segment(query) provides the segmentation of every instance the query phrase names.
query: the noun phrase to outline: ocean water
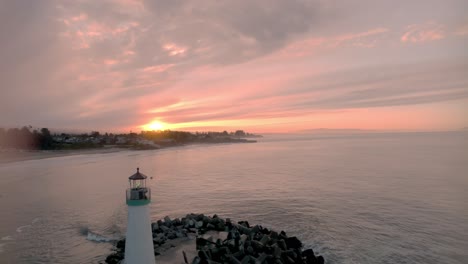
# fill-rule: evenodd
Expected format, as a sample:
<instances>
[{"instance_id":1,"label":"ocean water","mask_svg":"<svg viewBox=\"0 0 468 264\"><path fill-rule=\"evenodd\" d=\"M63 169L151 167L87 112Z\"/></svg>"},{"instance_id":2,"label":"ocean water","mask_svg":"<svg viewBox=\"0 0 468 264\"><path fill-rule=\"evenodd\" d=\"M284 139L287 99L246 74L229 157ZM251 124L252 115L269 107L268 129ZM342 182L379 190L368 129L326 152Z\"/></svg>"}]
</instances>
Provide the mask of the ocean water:
<instances>
[{"instance_id":1,"label":"ocean water","mask_svg":"<svg viewBox=\"0 0 468 264\"><path fill-rule=\"evenodd\" d=\"M324 256L327 263L429 263L468 264L468 133L410 133L406 134L327 134L284 136L268 136L253 144L196 145L151 151L125 151L107 154L80 155L0 164L0 263L101 263L111 251L112 241L121 237L125 233L126 220L125 189L128 183L127 177L134 173L136 167L153 179L149 181L153 197L150 211L154 221L165 216L180 217L190 212L213 214L285 231L300 238L307 247Z\"/></svg>"}]
</instances>

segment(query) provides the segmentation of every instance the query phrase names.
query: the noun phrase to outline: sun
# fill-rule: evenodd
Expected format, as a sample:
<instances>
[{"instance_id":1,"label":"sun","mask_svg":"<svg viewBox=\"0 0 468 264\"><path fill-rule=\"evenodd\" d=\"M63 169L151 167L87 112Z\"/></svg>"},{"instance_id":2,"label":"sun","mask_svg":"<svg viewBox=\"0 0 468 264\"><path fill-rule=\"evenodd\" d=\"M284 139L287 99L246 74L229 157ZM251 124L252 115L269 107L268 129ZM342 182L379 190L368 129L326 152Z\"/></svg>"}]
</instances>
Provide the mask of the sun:
<instances>
[{"instance_id":1,"label":"sun","mask_svg":"<svg viewBox=\"0 0 468 264\"><path fill-rule=\"evenodd\" d=\"M142 126L142 128L146 131L151 131L156 130L154 131L161 130L167 129L167 125L162 122L156 120Z\"/></svg>"}]
</instances>

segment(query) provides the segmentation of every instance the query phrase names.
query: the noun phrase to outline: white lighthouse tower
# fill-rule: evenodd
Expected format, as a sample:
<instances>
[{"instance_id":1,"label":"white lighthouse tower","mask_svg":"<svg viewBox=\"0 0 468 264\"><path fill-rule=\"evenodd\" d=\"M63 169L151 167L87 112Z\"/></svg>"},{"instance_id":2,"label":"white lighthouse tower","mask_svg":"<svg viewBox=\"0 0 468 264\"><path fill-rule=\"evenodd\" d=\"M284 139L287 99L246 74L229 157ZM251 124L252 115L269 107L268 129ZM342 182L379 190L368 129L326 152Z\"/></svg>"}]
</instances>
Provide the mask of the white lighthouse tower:
<instances>
[{"instance_id":1,"label":"white lighthouse tower","mask_svg":"<svg viewBox=\"0 0 468 264\"><path fill-rule=\"evenodd\" d=\"M137 172L129 177L130 188L127 189L126 194L126 202L128 206L128 221L125 248L125 264L155 264L155 259L154 250L151 226L150 217L149 205L151 201L151 190L146 185L146 180L147 176L139 172L139 168L137 168Z\"/></svg>"}]
</instances>

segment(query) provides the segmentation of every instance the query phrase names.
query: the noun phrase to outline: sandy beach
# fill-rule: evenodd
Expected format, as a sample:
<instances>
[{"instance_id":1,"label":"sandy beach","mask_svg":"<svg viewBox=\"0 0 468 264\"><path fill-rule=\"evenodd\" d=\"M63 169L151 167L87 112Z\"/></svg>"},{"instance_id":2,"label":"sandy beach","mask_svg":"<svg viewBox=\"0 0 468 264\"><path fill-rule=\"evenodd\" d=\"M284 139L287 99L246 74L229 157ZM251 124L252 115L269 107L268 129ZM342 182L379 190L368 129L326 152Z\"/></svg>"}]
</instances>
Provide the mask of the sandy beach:
<instances>
[{"instance_id":1,"label":"sandy beach","mask_svg":"<svg viewBox=\"0 0 468 264\"><path fill-rule=\"evenodd\" d=\"M102 148L89 149L75 150L33 150L29 151L23 150L0 150L0 164L7 163L29 160L50 158L66 156L78 155L97 154L101 154L117 152L121 151L128 150L127 148L107 147Z\"/></svg>"}]
</instances>

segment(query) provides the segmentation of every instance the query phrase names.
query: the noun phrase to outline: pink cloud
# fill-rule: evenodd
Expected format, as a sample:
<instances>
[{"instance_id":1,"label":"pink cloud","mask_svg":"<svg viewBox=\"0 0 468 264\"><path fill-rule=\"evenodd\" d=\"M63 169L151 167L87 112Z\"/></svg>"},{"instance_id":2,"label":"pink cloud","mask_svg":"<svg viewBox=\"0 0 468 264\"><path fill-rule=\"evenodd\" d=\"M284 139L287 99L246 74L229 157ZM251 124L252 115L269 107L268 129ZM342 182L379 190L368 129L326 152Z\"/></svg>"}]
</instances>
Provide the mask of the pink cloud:
<instances>
[{"instance_id":1,"label":"pink cloud","mask_svg":"<svg viewBox=\"0 0 468 264\"><path fill-rule=\"evenodd\" d=\"M411 42L412 43L419 43L438 40L445 38L445 34L443 29L443 25L439 24L435 22L429 22L422 24L415 24L411 25L406 28L406 32L401 36L401 42L407 43Z\"/></svg>"},{"instance_id":2,"label":"pink cloud","mask_svg":"<svg viewBox=\"0 0 468 264\"><path fill-rule=\"evenodd\" d=\"M109 60L104 60L104 64L109 65L114 65L120 62L118 60L108 59Z\"/></svg>"},{"instance_id":3,"label":"pink cloud","mask_svg":"<svg viewBox=\"0 0 468 264\"><path fill-rule=\"evenodd\" d=\"M86 13L81 13L78 15L69 15L58 20L65 25L65 31L60 33L61 36L71 40L74 44L73 49L89 49L93 44L103 40L126 36L132 29L138 28L141 25L135 21L123 21L116 25L102 22L94 19L90 19Z\"/></svg>"},{"instance_id":4,"label":"pink cloud","mask_svg":"<svg viewBox=\"0 0 468 264\"><path fill-rule=\"evenodd\" d=\"M349 44L353 46L364 47L374 47L376 42L376 36L385 33L390 30L386 28L380 27L361 32L355 33L346 34L335 37L330 40L332 47L340 46L345 44Z\"/></svg>"},{"instance_id":5,"label":"pink cloud","mask_svg":"<svg viewBox=\"0 0 468 264\"><path fill-rule=\"evenodd\" d=\"M123 54L125 56L130 56L135 55L135 52L131 50L125 50Z\"/></svg>"},{"instance_id":6,"label":"pink cloud","mask_svg":"<svg viewBox=\"0 0 468 264\"><path fill-rule=\"evenodd\" d=\"M175 56L179 55L183 56L187 50L187 48L185 47L180 46L174 43L168 43L169 44L165 44L163 47L169 54L171 56Z\"/></svg>"},{"instance_id":7,"label":"pink cloud","mask_svg":"<svg viewBox=\"0 0 468 264\"><path fill-rule=\"evenodd\" d=\"M294 42L286 47L277 54L273 54L278 58L283 58L288 57L290 58L308 56L315 54L318 51L329 48L336 48L347 45L363 48L371 48L375 47L382 34L389 32L389 29L381 27L376 28L361 32L353 33L347 33L345 34L327 37L314 37L299 41Z\"/></svg>"},{"instance_id":8,"label":"pink cloud","mask_svg":"<svg viewBox=\"0 0 468 264\"><path fill-rule=\"evenodd\" d=\"M143 72L156 73L167 71L169 69L175 65L173 64L161 64L163 65L158 65L146 67L142 69Z\"/></svg>"},{"instance_id":9,"label":"pink cloud","mask_svg":"<svg viewBox=\"0 0 468 264\"><path fill-rule=\"evenodd\" d=\"M76 16L71 17L70 20L76 22L76 21L80 21L87 20L88 18L87 14L83 13L80 14Z\"/></svg>"},{"instance_id":10,"label":"pink cloud","mask_svg":"<svg viewBox=\"0 0 468 264\"><path fill-rule=\"evenodd\" d=\"M326 38L317 37L319 38L310 38L300 41L294 42L279 52L279 56L275 54L275 56L286 57L301 57L311 55L320 47L326 42Z\"/></svg>"}]
</instances>

